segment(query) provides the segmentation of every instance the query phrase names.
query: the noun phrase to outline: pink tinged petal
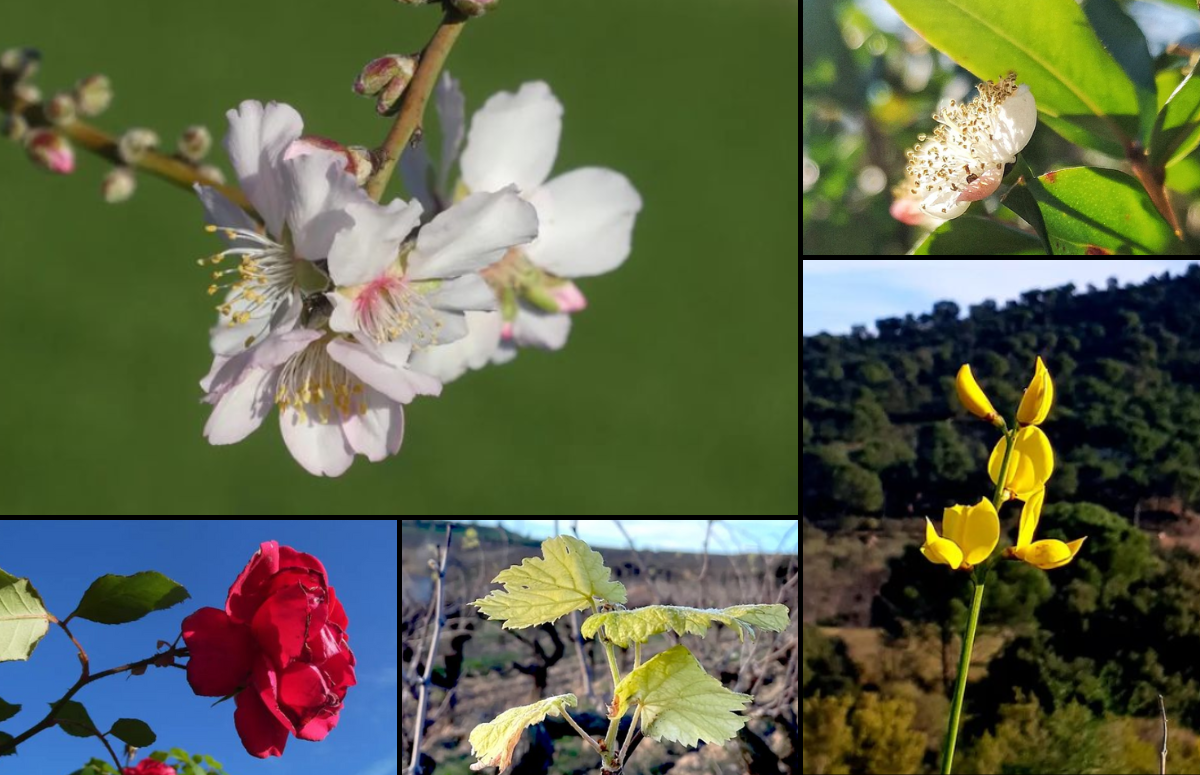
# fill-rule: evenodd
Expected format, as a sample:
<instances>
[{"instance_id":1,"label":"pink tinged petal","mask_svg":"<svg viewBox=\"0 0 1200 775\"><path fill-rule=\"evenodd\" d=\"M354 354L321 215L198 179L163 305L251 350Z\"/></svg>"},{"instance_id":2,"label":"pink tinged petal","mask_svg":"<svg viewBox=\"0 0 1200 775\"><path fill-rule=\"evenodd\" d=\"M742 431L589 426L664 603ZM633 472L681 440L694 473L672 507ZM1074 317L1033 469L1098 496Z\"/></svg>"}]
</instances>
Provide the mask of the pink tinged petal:
<instances>
[{"instance_id":1,"label":"pink tinged petal","mask_svg":"<svg viewBox=\"0 0 1200 775\"><path fill-rule=\"evenodd\" d=\"M493 354L500 345L501 330L504 324L502 317L498 312L477 312L469 311L464 314L468 333L458 341L421 349L413 353L409 363L413 370L432 376L444 383L452 381L470 369L479 369L488 364Z\"/></svg>"},{"instance_id":2,"label":"pink tinged petal","mask_svg":"<svg viewBox=\"0 0 1200 775\"><path fill-rule=\"evenodd\" d=\"M472 194L440 214L422 228L417 237L416 248L409 257L407 275L413 280L449 278L479 271L502 258L509 247L530 242L538 233L537 214L533 206L518 196L513 187L494 193Z\"/></svg>"},{"instance_id":3,"label":"pink tinged petal","mask_svg":"<svg viewBox=\"0 0 1200 775\"><path fill-rule=\"evenodd\" d=\"M296 256L310 260L326 259L337 232L352 226L352 220L346 209L349 204L369 201L367 195L359 188L355 179L344 170L344 160L339 154L317 150L308 155L283 162L282 173L283 186L286 196L286 220L290 229Z\"/></svg>"},{"instance_id":4,"label":"pink tinged petal","mask_svg":"<svg viewBox=\"0 0 1200 775\"><path fill-rule=\"evenodd\" d=\"M605 168L581 168L552 179L531 199L538 208L539 224L538 239L525 250L535 264L562 277L592 276L611 271L621 265L630 254L633 225L643 203L640 195L624 175Z\"/></svg>"},{"instance_id":5,"label":"pink tinged petal","mask_svg":"<svg viewBox=\"0 0 1200 775\"><path fill-rule=\"evenodd\" d=\"M335 711L325 710L320 713L301 729L295 735L300 739L308 741L321 741L338 725L340 709Z\"/></svg>"},{"instance_id":6,"label":"pink tinged petal","mask_svg":"<svg viewBox=\"0 0 1200 775\"><path fill-rule=\"evenodd\" d=\"M328 423L322 423L311 415L302 418L294 409L288 408L280 411L281 433L286 446L293 457L305 470L314 475L335 477L345 473L353 461L354 454L344 436L339 417Z\"/></svg>"},{"instance_id":7,"label":"pink tinged petal","mask_svg":"<svg viewBox=\"0 0 1200 775\"><path fill-rule=\"evenodd\" d=\"M345 208L353 223L334 237L328 256L330 275L338 286L347 286L367 283L383 274L386 269L397 261L400 244L418 224L423 208L418 202L411 203L398 199L384 207L372 201L351 203Z\"/></svg>"},{"instance_id":8,"label":"pink tinged petal","mask_svg":"<svg viewBox=\"0 0 1200 775\"><path fill-rule=\"evenodd\" d=\"M520 346L554 350L561 349L566 343L571 325L571 315L562 313L547 313L527 307L521 307L513 324L513 341Z\"/></svg>"},{"instance_id":9,"label":"pink tinged petal","mask_svg":"<svg viewBox=\"0 0 1200 775\"><path fill-rule=\"evenodd\" d=\"M347 418L344 424L344 432L347 440L354 452L366 456L371 462L379 462L400 450L404 432L404 414L402 406L369 386L364 392L365 411Z\"/></svg>"},{"instance_id":10,"label":"pink tinged petal","mask_svg":"<svg viewBox=\"0 0 1200 775\"><path fill-rule=\"evenodd\" d=\"M919 200L910 196L904 196L894 199L889 209L891 216L901 222L911 226L925 226L929 228L934 228L941 223L941 219L933 219L921 209Z\"/></svg>"},{"instance_id":11,"label":"pink tinged petal","mask_svg":"<svg viewBox=\"0 0 1200 775\"><path fill-rule=\"evenodd\" d=\"M249 690L239 692L236 698L236 709L234 715L235 727L247 752L258 758L265 758L271 756L281 756L287 743L289 730L270 712L259 695Z\"/></svg>"},{"instance_id":12,"label":"pink tinged petal","mask_svg":"<svg viewBox=\"0 0 1200 775\"><path fill-rule=\"evenodd\" d=\"M256 649L250 628L231 620L223 610L209 607L200 609L186 618L182 624L182 635L190 653L187 674L189 684L197 695L215 697L228 695L248 683Z\"/></svg>"},{"instance_id":13,"label":"pink tinged petal","mask_svg":"<svg viewBox=\"0 0 1200 775\"><path fill-rule=\"evenodd\" d=\"M243 569L229 590L226 603L226 611L232 620L241 623L249 623L265 598L265 587L279 570L279 544L275 541L262 542L259 549Z\"/></svg>"},{"instance_id":14,"label":"pink tinged petal","mask_svg":"<svg viewBox=\"0 0 1200 775\"><path fill-rule=\"evenodd\" d=\"M289 145L301 135L304 121L290 105L272 102L265 106L261 103L247 100L241 103L238 108L227 112L230 128L225 140L225 146L242 187L254 208L263 216L269 233L276 237L281 236L284 220L286 199L280 174L281 157Z\"/></svg>"},{"instance_id":15,"label":"pink tinged petal","mask_svg":"<svg viewBox=\"0 0 1200 775\"><path fill-rule=\"evenodd\" d=\"M555 286L550 289L550 294L557 303L560 312L569 313L574 313L587 309L587 300L578 287L573 283L568 281L560 285Z\"/></svg>"},{"instance_id":16,"label":"pink tinged petal","mask_svg":"<svg viewBox=\"0 0 1200 775\"><path fill-rule=\"evenodd\" d=\"M341 338L335 338L325 347L332 360L340 364L369 386L393 401L403 404L409 403L418 395L440 395L442 384L432 377L409 368L407 361L411 347L403 342L394 342L382 347L373 347Z\"/></svg>"},{"instance_id":17,"label":"pink tinged petal","mask_svg":"<svg viewBox=\"0 0 1200 775\"><path fill-rule=\"evenodd\" d=\"M463 311L489 311L497 309L498 303L495 293L483 278L477 274L470 274L440 282L425 298L431 306L446 310ZM439 339L443 338L439 331Z\"/></svg>"},{"instance_id":18,"label":"pink tinged petal","mask_svg":"<svg viewBox=\"0 0 1200 775\"><path fill-rule=\"evenodd\" d=\"M274 381L272 372L259 369L248 369L244 378L224 393L217 402L205 425L204 436L212 445L225 445L240 442L258 428L274 406Z\"/></svg>"},{"instance_id":19,"label":"pink tinged petal","mask_svg":"<svg viewBox=\"0 0 1200 775\"><path fill-rule=\"evenodd\" d=\"M958 198L960 202L969 202L981 200L994 193L1001 183L1003 178L1003 170L992 167L987 169L959 193Z\"/></svg>"},{"instance_id":20,"label":"pink tinged petal","mask_svg":"<svg viewBox=\"0 0 1200 775\"><path fill-rule=\"evenodd\" d=\"M461 156L460 165L463 181L473 191L495 191L514 183L522 192L537 187L547 178L554 162L560 138L563 108L546 83L538 81L523 84L517 93L501 92L492 96L472 118L466 146Z\"/></svg>"}]
</instances>

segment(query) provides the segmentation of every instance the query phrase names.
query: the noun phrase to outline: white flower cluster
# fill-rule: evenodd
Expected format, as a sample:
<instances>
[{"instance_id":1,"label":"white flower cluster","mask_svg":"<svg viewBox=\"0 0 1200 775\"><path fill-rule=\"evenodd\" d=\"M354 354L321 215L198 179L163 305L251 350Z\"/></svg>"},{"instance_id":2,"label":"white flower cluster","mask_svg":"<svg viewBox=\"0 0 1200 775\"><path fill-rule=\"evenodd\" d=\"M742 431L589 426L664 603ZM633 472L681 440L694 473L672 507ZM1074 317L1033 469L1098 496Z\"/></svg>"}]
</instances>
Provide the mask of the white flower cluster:
<instances>
[{"instance_id":1,"label":"white flower cluster","mask_svg":"<svg viewBox=\"0 0 1200 775\"><path fill-rule=\"evenodd\" d=\"M607 169L582 168L547 181L557 152L563 108L544 82L525 83L517 93L498 93L473 117L463 149L463 98L454 80L444 75L435 94L445 142L436 173L420 145L401 159L412 201L376 202L361 188L355 154L328 140L302 137L302 117L289 105L248 101L228 113L230 127L224 146L257 221L214 189L197 186L211 230L226 240L224 250L200 262L213 271L209 293L219 297L219 319L211 334L213 365L200 384L213 408L203 433L212 444L232 444L248 437L276 407L284 442L295 459L312 474L336 476L346 471L357 454L376 462L399 451L404 433L403 406L419 395L432 396L467 370L510 360L521 345L557 349L566 343L571 314L585 308L585 299L571 279L612 271L626 259L641 198L625 176ZM462 178L449 186L456 159Z\"/></svg>"}]
</instances>

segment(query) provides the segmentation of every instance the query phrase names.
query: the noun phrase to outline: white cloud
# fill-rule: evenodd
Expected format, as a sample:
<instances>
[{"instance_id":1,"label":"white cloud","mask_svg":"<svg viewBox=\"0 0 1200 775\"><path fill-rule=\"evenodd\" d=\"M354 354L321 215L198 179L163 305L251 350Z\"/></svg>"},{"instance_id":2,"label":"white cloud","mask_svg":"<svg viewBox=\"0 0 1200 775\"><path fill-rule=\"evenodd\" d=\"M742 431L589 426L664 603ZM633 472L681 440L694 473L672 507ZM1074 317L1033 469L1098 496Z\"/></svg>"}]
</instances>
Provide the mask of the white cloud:
<instances>
[{"instance_id":1,"label":"white cloud","mask_svg":"<svg viewBox=\"0 0 1200 775\"><path fill-rule=\"evenodd\" d=\"M388 755L369 765L358 773L358 775L393 775L397 772L398 760L398 751L395 750Z\"/></svg>"}]
</instances>

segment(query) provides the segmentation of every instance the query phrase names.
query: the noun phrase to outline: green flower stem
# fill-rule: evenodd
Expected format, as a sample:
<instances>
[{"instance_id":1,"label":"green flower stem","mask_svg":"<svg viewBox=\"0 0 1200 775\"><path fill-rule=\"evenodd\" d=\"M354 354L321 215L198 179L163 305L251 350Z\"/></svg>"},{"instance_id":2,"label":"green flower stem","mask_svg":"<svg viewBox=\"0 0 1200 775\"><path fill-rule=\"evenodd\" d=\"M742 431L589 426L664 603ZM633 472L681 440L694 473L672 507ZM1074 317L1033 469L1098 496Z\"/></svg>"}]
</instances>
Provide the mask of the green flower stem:
<instances>
[{"instance_id":1,"label":"green flower stem","mask_svg":"<svg viewBox=\"0 0 1200 775\"><path fill-rule=\"evenodd\" d=\"M976 583L969 617L964 637L955 690L943 751L941 775L950 775L953 761L973 647L985 586L982 580ZM993 496L993 505L999 510L1018 428L1014 425L1012 430L1005 429L1004 437L1006 442L1005 452ZM990 563L985 568L983 580L985 580L990 569Z\"/></svg>"},{"instance_id":2,"label":"green flower stem","mask_svg":"<svg viewBox=\"0 0 1200 775\"><path fill-rule=\"evenodd\" d=\"M964 637L955 691L944 748L941 771L942 775L950 775L964 698L974 639L985 587L983 584L977 584L975 590L966 631Z\"/></svg>"}]
</instances>

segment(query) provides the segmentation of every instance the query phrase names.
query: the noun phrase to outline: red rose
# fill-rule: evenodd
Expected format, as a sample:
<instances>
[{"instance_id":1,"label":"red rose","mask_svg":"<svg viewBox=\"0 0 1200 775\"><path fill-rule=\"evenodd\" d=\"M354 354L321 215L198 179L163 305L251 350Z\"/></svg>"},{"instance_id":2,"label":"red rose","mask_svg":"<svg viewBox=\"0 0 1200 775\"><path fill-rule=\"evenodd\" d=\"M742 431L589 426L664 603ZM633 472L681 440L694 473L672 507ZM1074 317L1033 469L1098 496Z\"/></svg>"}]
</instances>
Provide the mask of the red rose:
<instances>
[{"instance_id":1,"label":"red rose","mask_svg":"<svg viewBox=\"0 0 1200 775\"><path fill-rule=\"evenodd\" d=\"M135 767L127 767L122 770L122 775L177 775L176 770L172 767L152 759L148 758L141 762Z\"/></svg>"},{"instance_id":2,"label":"red rose","mask_svg":"<svg viewBox=\"0 0 1200 775\"><path fill-rule=\"evenodd\" d=\"M225 609L202 608L183 620L183 637L189 650L188 681L196 695L222 697L236 693L235 726L247 751L255 757L281 756L290 733L303 740L320 741L336 726L347 689L355 684L355 660L346 635L348 619L332 587L327 584L326 570L317 558L271 541L264 542L230 588Z\"/></svg>"}]
</instances>

